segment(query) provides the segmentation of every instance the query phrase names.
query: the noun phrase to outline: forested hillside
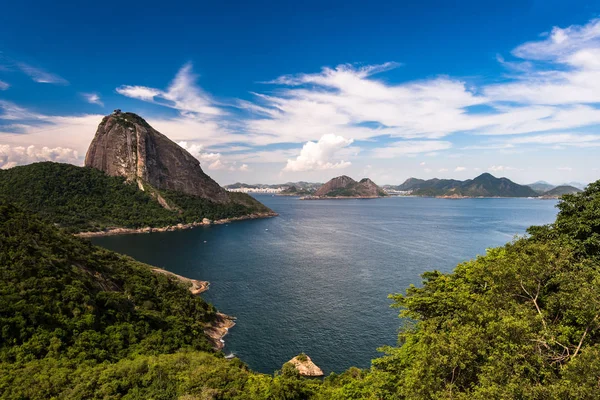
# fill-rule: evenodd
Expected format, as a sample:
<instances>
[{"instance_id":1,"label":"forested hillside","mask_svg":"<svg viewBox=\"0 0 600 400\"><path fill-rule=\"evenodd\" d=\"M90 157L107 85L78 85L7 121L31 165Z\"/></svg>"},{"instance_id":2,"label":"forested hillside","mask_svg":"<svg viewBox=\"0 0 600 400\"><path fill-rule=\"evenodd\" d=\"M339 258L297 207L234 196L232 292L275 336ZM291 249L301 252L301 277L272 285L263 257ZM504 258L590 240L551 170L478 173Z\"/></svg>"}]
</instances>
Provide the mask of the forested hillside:
<instances>
[{"instance_id":1,"label":"forested hillside","mask_svg":"<svg viewBox=\"0 0 600 400\"><path fill-rule=\"evenodd\" d=\"M427 272L422 285L392 296L403 320L398 346L385 348L385 354L367 370L352 369L321 381L302 378L287 364L274 376L252 373L238 360L229 361L211 352L201 329L214 315L213 308L163 276L152 275L148 267L75 238L8 204L0 207L0 323L2 327L0 355L0 397L13 399L73 398L152 399L362 399L597 399L600 369L600 181L589 185L583 193L562 196L556 222L548 226L529 228L529 236L489 251L486 255L459 265L453 273Z\"/></svg>"},{"instance_id":2,"label":"forested hillside","mask_svg":"<svg viewBox=\"0 0 600 400\"><path fill-rule=\"evenodd\" d=\"M182 193L169 191L159 191L160 196L171 206L171 211L165 208L152 196L157 194L151 190L141 191L135 183L126 183L124 178L109 176L96 169L49 162L43 162L0 171L0 199L19 205L72 232L101 230L113 227L137 228L144 227L159 227L200 221L204 218L217 219L237 217L253 213L271 212L270 210L250 196L243 193L226 193L230 198L230 202L222 204Z\"/></svg>"}]
</instances>

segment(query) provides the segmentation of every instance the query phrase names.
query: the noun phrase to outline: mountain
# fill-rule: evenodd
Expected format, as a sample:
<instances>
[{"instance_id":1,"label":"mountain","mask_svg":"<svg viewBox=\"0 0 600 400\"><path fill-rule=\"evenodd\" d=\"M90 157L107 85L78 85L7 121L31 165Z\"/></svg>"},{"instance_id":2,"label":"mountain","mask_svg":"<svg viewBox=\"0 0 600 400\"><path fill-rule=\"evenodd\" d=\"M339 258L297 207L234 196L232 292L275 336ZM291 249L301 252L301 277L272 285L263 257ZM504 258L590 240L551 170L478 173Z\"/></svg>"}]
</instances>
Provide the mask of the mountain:
<instances>
[{"instance_id":1,"label":"mountain","mask_svg":"<svg viewBox=\"0 0 600 400\"><path fill-rule=\"evenodd\" d=\"M387 196L386 192L369 179L365 178L358 182L347 176L343 175L332 179L323 185L312 195L317 198L322 197L380 197Z\"/></svg>"},{"instance_id":2,"label":"mountain","mask_svg":"<svg viewBox=\"0 0 600 400\"><path fill-rule=\"evenodd\" d=\"M582 192L582 190L576 187L567 185L561 185L543 193L542 197L549 198L557 198L563 196L561 195L578 193Z\"/></svg>"},{"instance_id":3,"label":"mountain","mask_svg":"<svg viewBox=\"0 0 600 400\"><path fill-rule=\"evenodd\" d=\"M135 114L117 110L113 113L103 118L90 145L85 158L85 166L98 169L111 176L122 176L128 181L136 182L144 191L149 184L153 189L174 191L206 199L216 203L226 203L230 201L226 190L204 173L198 160L187 151L153 128L142 118Z\"/></svg>"},{"instance_id":4,"label":"mountain","mask_svg":"<svg viewBox=\"0 0 600 400\"><path fill-rule=\"evenodd\" d=\"M556 186L549 183L545 181L538 181L531 184L528 184L524 186L528 186L540 194L541 194L550 190L556 187Z\"/></svg>"},{"instance_id":5,"label":"mountain","mask_svg":"<svg viewBox=\"0 0 600 400\"><path fill-rule=\"evenodd\" d=\"M122 113L117 111L102 120L87 153L84 167L48 162L38 163L0 170L0 198L23 207L72 232L99 231L116 228L162 228L197 223L206 218L211 220L275 215L272 211L245 193L229 193L203 172L198 161L185 150L155 130L140 117L131 113Z\"/></svg>"},{"instance_id":6,"label":"mountain","mask_svg":"<svg viewBox=\"0 0 600 400\"><path fill-rule=\"evenodd\" d=\"M433 179L424 181L411 178L399 187L411 187L412 195L423 196L452 197L535 197L539 194L529 187L517 184L506 178L497 178L488 173L484 173L475 178L463 181L448 179Z\"/></svg>"},{"instance_id":7,"label":"mountain","mask_svg":"<svg viewBox=\"0 0 600 400\"><path fill-rule=\"evenodd\" d=\"M586 187L588 185L580 182L573 181L571 182L567 182L560 185L563 186L572 186L582 190L584 190Z\"/></svg>"}]
</instances>

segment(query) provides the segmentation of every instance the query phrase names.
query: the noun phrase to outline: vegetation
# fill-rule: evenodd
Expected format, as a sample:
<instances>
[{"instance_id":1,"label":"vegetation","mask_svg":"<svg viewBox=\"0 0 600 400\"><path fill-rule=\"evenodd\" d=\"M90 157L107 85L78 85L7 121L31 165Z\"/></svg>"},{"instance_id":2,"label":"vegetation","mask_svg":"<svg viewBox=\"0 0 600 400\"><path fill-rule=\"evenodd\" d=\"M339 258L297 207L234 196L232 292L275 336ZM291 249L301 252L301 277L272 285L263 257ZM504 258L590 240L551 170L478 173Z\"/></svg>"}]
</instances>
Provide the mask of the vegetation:
<instances>
[{"instance_id":1,"label":"vegetation","mask_svg":"<svg viewBox=\"0 0 600 400\"><path fill-rule=\"evenodd\" d=\"M53 398L164 399L596 399L600 372L600 180L581 193L564 195L559 205L559 213L553 225L529 228L529 235L458 266L453 273L427 272L422 287L411 286L405 293L391 295L405 324L399 335L399 346L384 348L385 356L374 360L370 370L353 369L318 380L301 378L293 367L287 364L272 376L252 373L238 360L228 360L211 351L201 329L214 316L214 309L165 276L152 274L146 265L98 248L62 232L13 206L0 204L0 327L0 398L31 399Z\"/></svg>"},{"instance_id":2,"label":"vegetation","mask_svg":"<svg viewBox=\"0 0 600 400\"><path fill-rule=\"evenodd\" d=\"M422 180L411 178L394 189L403 191L411 190L413 195L422 196L447 196L484 197L535 197L539 194L530 187L517 184L506 178L497 178L488 173L485 173L473 179L462 181L450 179L438 179Z\"/></svg>"},{"instance_id":3,"label":"vegetation","mask_svg":"<svg viewBox=\"0 0 600 400\"><path fill-rule=\"evenodd\" d=\"M112 227L138 228L147 226L158 227L200 221L204 218L217 219L236 217L257 212L271 211L249 195L241 193L230 193L231 202L224 204L217 204L204 199L180 193L166 191L158 193L172 205L173 210L164 209L150 193L140 191L135 183L125 183L124 178L109 176L99 170L58 163L44 162L0 171L0 199L19 205L72 232L102 230Z\"/></svg>"}]
</instances>

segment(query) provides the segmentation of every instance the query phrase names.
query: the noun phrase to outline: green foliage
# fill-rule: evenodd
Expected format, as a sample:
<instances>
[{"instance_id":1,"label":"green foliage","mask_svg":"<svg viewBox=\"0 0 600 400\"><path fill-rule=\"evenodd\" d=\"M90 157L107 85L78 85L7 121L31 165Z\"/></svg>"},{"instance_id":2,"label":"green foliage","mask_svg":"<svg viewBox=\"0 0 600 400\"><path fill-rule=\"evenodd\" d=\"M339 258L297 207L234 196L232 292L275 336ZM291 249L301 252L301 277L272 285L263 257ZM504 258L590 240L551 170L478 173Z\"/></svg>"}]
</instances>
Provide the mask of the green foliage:
<instances>
[{"instance_id":1,"label":"green foliage","mask_svg":"<svg viewBox=\"0 0 600 400\"><path fill-rule=\"evenodd\" d=\"M149 267L124 256L96 247L81 239L63 233L13 206L0 204L0 327L0 362L25 362L36 359L63 357L82 362L115 361L134 354L149 354L170 353L183 348L210 350L211 345L203 333L204 327L215 318L215 308L194 296L178 281L165 275L153 273Z\"/></svg>"},{"instance_id":2,"label":"green foliage","mask_svg":"<svg viewBox=\"0 0 600 400\"><path fill-rule=\"evenodd\" d=\"M0 171L0 200L8 201L38 214L44 218L72 232L103 230L112 227L138 228L143 227L159 227L200 221L204 218L217 219L236 217L258 212L271 211L246 193L230 193L230 203L218 204L205 199L174 192L159 193L174 207L172 211L163 208L150 193L140 191L135 183L127 183L122 177L111 177L96 169L77 167L72 165L48 162L43 162Z\"/></svg>"},{"instance_id":3,"label":"green foliage","mask_svg":"<svg viewBox=\"0 0 600 400\"><path fill-rule=\"evenodd\" d=\"M597 399L600 371L600 181L578 194L563 197L555 224L529 229L529 236L488 251L486 255L459 265L453 273L426 272L422 287L411 286L405 293L391 295L405 322L396 347L384 347L385 356L374 360L370 370L352 368L341 374L332 374L323 380L303 379L292 365L286 364L272 376L252 373L238 360L226 360L220 355L208 352L208 343L200 331L215 313L211 307L165 276L152 274L147 267L130 259L98 248L68 235L11 206L0 206L0 327L0 398L59 398L248 399Z\"/></svg>"},{"instance_id":4,"label":"green foliage","mask_svg":"<svg viewBox=\"0 0 600 400\"><path fill-rule=\"evenodd\" d=\"M296 355L296 359L302 362L307 361L308 359L307 355L304 353L300 353L297 357Z\"/></svg>"}]
</instances>

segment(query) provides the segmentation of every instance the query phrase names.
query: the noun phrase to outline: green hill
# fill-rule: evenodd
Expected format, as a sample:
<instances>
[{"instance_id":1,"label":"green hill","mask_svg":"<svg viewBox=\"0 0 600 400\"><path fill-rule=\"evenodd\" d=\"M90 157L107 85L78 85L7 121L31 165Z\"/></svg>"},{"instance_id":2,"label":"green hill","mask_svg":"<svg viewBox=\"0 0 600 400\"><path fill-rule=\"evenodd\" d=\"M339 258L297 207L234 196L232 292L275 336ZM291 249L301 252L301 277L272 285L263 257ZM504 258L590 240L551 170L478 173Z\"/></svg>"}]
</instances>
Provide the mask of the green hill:
<instances>
[{"instance_id":1,"label":"green hill","mask_svg":"<svg viewBox=\"0 0 600 400\"><path fill-rule=\"evenodd\" d=\"M576 187L567 185L562 185L554 188L543 193L543 197L551 197L556 198L566 194L571 194L578 193L582 192L582 190Z\"/></svg>"},{"instance_id":2,"label":"green hill","mask_svg":"<svg viewBox=\"0 0 600 400\"><path fill-rule=\"evenodd\" d=\"M227 193L230 199L228 203L221 204L212 202L206 199L171 191L159 191L161 197L165 199L170 206L171 210L166 209L157 202L151 191L140 191L136 183L126 183L124 178L109 176L97 169L50 162L42 162L0 171L0 198L23 207L73 232L102 230L115 227L137 228L149 226L158 227L201 221L204 217L210 220L242 216L253 213L266 213L272 211L245 193Z\"/></svg>"}]
</instances>

